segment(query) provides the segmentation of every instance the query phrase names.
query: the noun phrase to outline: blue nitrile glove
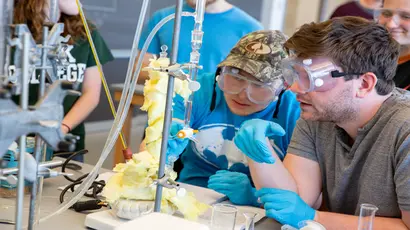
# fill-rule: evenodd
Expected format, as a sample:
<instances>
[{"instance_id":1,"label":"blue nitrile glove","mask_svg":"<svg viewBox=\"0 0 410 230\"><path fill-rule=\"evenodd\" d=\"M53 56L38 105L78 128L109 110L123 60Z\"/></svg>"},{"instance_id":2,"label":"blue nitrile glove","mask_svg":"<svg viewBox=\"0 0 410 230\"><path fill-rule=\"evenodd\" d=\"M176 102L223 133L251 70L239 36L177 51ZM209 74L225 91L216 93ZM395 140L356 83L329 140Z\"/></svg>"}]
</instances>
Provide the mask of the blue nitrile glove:
<instances>
[{"instance_id":1,"label":"blue nitrile glove","mask_svg":"<svg viewBox=\"0 0 410 230\"><path fill-rule=\"evenodd\" d=\"M257 191L256 191L255 195L260 198L260 200L263 204L266 211L266 216L275 219L282 224L287 224L297 228L299 222L306 220L313 220L315 216L316 211L303 201L298 194L288 190L277 189L273 188L263 188Z\"/></svg>"},{"instance_id":2,"label":"blue nitrile glove","mask_svg":"<svg viewBox=\"0 0 410 230\"><path fill-rule=\"evenodd\" d=\"M172 121L170 129L170 135L168 138L167 151L166 158L167 163L172 163L174 162L169 162L170 159L177 160L187 146L189 142L189 139L187 138L182 139L177 137L176 136L179 131L183 129L184 125L179 122L173 121Z\"/></svg>"},{"instance_id":3,"label":"blue nitrile glove","mask_svg":"<svg viewBox=\"0 0 410 230\"><path fill-rule=\"evenodd\" d=\"M275 136L284 136L286 132L284 130L280 125L274 122L258 119L250 119L252 120L245 121L242 125L235 137L234 142L238 149L240 149L243 153L256 162L261 163L268 163L273 164L275 161L273 157L271 152L267 146L266 137Z\"/></svg>"},{"instance_id":4,"label":"blue nitrile glove","mask_svg":"<svg viewBox=\"0 0 410 230\"><path fill-rule=\"evenodd\" d=\"M241 205L245 205L260 206L255 195L255 190L252 186L247 175L239 172L232 172L224 170L219 170L215 174L211 176L208 182L208 188L209 188L225 195L226 195L233 204Z\"/></svg>"}]
</instances>

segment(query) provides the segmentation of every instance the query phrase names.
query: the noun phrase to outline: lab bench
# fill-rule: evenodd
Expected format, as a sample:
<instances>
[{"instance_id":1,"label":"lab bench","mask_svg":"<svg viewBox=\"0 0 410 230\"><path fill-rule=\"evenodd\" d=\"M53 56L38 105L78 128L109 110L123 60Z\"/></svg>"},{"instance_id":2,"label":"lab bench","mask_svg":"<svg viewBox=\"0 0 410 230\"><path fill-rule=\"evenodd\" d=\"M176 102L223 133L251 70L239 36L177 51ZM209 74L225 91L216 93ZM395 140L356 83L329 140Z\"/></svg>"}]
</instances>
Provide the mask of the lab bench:
<instances>
[{"instance_id":1,"label":"lab bench","mask_svg":"<svg viewBox=\"0 0 410 230\"><path fill-rule=\"evenodd\" d=\"M82 230L86 229L85 222L86 215L95 211L80 213L74 211L70 209L39 224L35 229L44 230ZM59 204L59 198L61 191L57 188L71 183L61 176L62 177L50 178L44 180L43 194L40 209L40 216L43 217L48 215L56 210L56 208ZM0 219L15 220L15 199L9 198L0 198ZM255 230L280 230L281 225L272 219L262 218L255 226ZM24 222L23 226L27 226L29 202L29 195L24 196ZM81 164L83 169L77 172L73 172L75 178L90 171L93 166L86 164ZM0 229L5 230L14 230L15 226L6 224L0 224ZM109 170L101 169L99 173L109 172ZM71 196L69 191L64 198L67 199ZM213 197L207 197L207 199L213 199ZM96 211L104 210L104 208L101 209ZM198 199L198 194L195 195Z\"/></svg>"}]
</instances>

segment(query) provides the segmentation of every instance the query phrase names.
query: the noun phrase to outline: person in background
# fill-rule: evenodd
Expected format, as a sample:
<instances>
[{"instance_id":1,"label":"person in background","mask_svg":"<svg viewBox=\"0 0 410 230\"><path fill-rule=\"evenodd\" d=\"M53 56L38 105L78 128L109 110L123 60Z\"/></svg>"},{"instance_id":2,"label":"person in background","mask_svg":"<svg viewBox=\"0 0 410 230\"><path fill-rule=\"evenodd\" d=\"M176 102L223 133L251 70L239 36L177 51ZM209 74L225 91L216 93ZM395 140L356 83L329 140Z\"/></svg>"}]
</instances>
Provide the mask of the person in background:
<instances>
[{"instance_id":1,"label":"person in background","mask_svg":"<svg viewBox=\"0 0 410 230\"><path fill-rule=\"evenodd\" d=\"M300 103L301 117L297 122L286 156L283 162L278 158L276 150L265 151L270 146L266 141L265 148L260 147L253 141L255 134L264 135L267 129L260 129L255 123L242 125L233 143L247 156L252 177L257 190L255 194L263 203L267 216L275 219L282 223L297 227L299 222L306 220L313 220L320 223L327 229L357 229L361 204L372 204L378 207L372 229L409 229L410 222L410 92L396 88L393 81L399 55L400 45L395 41L386 28L372 21L356 17L340 17L320 23L304 24L284 45L292 56L283 61L284 76ZM327 209L319 211L313 208L320 198L323 193L323 203ZM267 121L259 120L259 126L265 125Z\"/></svg>"},{"instance_id":2,"label":"person in background","mask_svg":"<svg viewBox=\"0 0 410 230\"><path fill-rule=\"evenodd\" d=\"M59 0L58 2L60 13L58 22L64 23L64 32L62 36L71 35L67 52L69 64L67 67L63 67L57 71L57 79L80 83L81 97L67 95L64 101L64 117L61 128L64 133L70 133L80 137L76 146L76 151L80 150L85 148L85 132L84 121L87 117L97 106L100 98L101 84L100 74L97 67L89 44L87 39L85 30L76 4L76 0ZM14 24L27 24L33 36L37 43L41 43L42 35L42 27L49 22L49 0L15 0L14 19ZM110 50L94 25L90 25L92 36L101 64L104 64L114 59ZM29 104L32 105L36 103L38 99L39 70L33 74L30 80L30 87ZM79 155L74 158L74 160L83 161L83 156ZM14 101L18 102L18 97L14 97ZM13 71L14 66L10 66L10 71Z\"/></svg>"},{"instance_id":3,"label":"person in background","mask_svg":"<svg viewBox=\"0 0 410 230\"><path fill-rule=\"evenodd\" d=\"M380 24L385 26L390 32L395 40L399 42L401 46L400 58L398 64L399 64L397 70L394 80L397 87L407 89L405 90L410 90L410 1L406 0L384 0L382 8L376 10L375 14L375 18Z\"/></svg>"},{"instance_id":4,"label":"person in background","mask_svg":"<svg viewBox=\"0 0 410 230\"><path fill-rule=\"evenodd\" d=\"M201 89L194 94L193 104L190 127L199 131L194 137L196 142L186 138L181 140L175 136L183 127L184 114L185 110L183 98L177 95L174 99L173 114L173 121L171 125L167 151L167 161L169 165L182 154L181 159L184 166L177 181L198 186L210 188L227 196L235 204L260 206L254 194L254 188L245 156L237 149L232 141L241 124L246 121L252 122L257 118L275 122L269 125L273 137L269 140L275 148L280 159L284 157L297 119L299 118L300 110L294 94L286 89L282 76L281 60L289 55L283 50L283 44L286 40L285 35L279 31L261 30L246 35L238 42L225 59L218 65L218 69L213 73L204 73L198 76L198 81L201 85ZM266 140L264 135L254 137L255 143L262 143ZM262 126L262 130L268 127Z\"/></svg>"},{"instance_id":5,"label":"person in background","mask_svg":"<svg viewBox=\"0 0 410 230\"><path fill-rule=\"evenodd\" d=\"M218 65L227 55L240 38L249 33L263 28L261 24L255 19L242 10L224 0L206 0L206 5L202 30L204 32L202 46L200 50L200 60L199 64L204 68L198 72L211 73L216 71ZM144 66L148 65L149 61L153 54L158 56L161 51L161 46L165 44L168 48L168 53L172 53L172 38L174 23L173 19L160 29L153 39L144 58ZM190 60L191 44L191 34L194 24L194 17L182 17L180 32L177 63L188 63ZM141 50L146 39L156 24L168 15L175 13L175 6L171 6L157 11L153 15L144 29L142 33L139 45L139 49ZM183 12L195 12L196 0L186 0L182 8ZM143 82L147 79L146 72L141 72L139 82Z\"/></svg>"},{"instance_id":6,"label":"person in background","mask_svg":"<svg viewBox=\"0 0 410 230\"><path fill-rule=\"evenodd\" d=\"M350 1L346 3L339 6L332 14L330 18L340 17L347 16L355 16L365 18L369 20L373 20L373 10L376 8L380 7L382 0L357 0L353 1Z\"/></svg>"}]
</instances>

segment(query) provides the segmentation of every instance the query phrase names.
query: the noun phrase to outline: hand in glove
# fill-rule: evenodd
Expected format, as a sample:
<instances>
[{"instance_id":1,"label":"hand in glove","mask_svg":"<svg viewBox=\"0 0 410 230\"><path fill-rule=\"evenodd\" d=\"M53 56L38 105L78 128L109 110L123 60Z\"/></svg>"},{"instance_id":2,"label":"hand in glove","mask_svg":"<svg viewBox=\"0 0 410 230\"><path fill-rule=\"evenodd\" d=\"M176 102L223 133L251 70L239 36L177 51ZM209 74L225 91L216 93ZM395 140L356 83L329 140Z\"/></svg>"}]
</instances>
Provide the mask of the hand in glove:
<instances>
[{"instance_id":1,"label":"hand in glove","mask_svg":"<svg viewBox=\"0 0 410 230\"><path fill-rule=\"evenodd\" d=\"M273 164L275 161L269 148L267 145L266 137L275 136L285 136L285 131L280 125L273 122L259 119L250 119L252 120L245 121L242 125L235 137L234 142L238 149L239 149L247 156L256 162L261 163L268 163Z\"/></svg>"},{"instance_id":2,"label":"hand in glove","mask_svg":"<svg viewBox=\"0 0 410 230\"><path fill-rule=\"evenodd\" d=\"M189 138L178 138L177 135L178 132L183 129L183 124L179 123L181 122L172 121L170 129L170 135L168 140L167 151L167 163L172 163L174 162L169 162L170 160L174 161L179 158L180 154L182 154L189 142Z\"/></svg>"},{"instance_id":3,"label":"hand in glove","mask_svg":"<svg viewBox=\"0 0 410 230\"><path fill-rule=\"evenodd\" d=\"M216 172L216 174L211 176L208 182L208 188L212 189L227 196L233 204L241 205L245 205L260 206L255 195L254 196L255 189L251 185L248 176L242 173L236 172L232 172L224 170L220 170Z\"/></svg>"},{"instance_id":4,"label":"hand in glove","mask_svg":"<svg viewBox=\"0 0 410 230\"><path fill-rule=\"evenodd\" d=\"M264 206L264 208L266 211L266 216L275 219L282 224L287 224L297 228L299 222L306 220L313 220L315 216L316 211L303 201L298 194L288 190L284 190L272 188L263 188L255 192L255 196L259 197Z\"/></svg>"}]
</instances>

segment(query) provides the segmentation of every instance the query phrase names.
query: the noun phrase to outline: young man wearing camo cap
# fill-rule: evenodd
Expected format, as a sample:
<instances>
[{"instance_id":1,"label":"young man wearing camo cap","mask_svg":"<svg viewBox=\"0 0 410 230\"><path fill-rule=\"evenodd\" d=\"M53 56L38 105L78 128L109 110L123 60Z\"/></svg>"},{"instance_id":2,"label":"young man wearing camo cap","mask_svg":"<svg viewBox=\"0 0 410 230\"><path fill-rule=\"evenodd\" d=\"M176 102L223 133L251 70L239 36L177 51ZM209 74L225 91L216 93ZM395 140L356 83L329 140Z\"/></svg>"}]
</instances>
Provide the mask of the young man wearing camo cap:
<instances>
[{"instance_id":1,"label":"young man wearing camo cap","mask_svg":"<svg viewBox=\"0 0 410 230\"><path fill-rule=\"evenodd\" d=\"M292 92L287 91L282 80L281 60L288 56L283 47L286 40L285 35L278 31L262 30L245 35L235 46L228 55L226 59L219 64L217 72L213 73L200 75L197 80L201 85L201 89L194 94L191 122L191 127L199 132L195 136L196 142L188 140L175 138L176 133L182 129L185 109L183 99L177 96L174 100L173 119L168 146L167 159L178 157L182 154L181 159L184 166L179 175L178 181L209 188L226 195L234 204L245 205L258 205L246 158L240 150L234 144L233 139L243 122L254 119L261 119L275 122L270 124L270 130L278 130L271 140L271 144L276 150L280 159L284 158L296 121L300 114L299 104ZM265 135L261 140L255 139L246 141L265 141Z\"/></svg>"}]
</instances>

